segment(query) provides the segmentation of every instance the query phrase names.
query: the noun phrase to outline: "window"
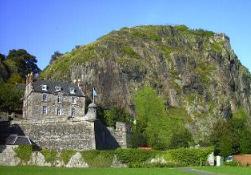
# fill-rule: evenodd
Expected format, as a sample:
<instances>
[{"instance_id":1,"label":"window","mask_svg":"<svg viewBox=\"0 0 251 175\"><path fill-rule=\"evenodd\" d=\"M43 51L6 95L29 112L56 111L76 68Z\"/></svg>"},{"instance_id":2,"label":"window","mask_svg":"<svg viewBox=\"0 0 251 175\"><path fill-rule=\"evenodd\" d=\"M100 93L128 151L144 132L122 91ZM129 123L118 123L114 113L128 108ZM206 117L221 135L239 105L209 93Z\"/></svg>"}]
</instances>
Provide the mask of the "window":
<instances>
[{"instance_id":1,"label":"window","mask_svg":"<svg viewBox=\"0 0 251 175\"><path fill-rule=\"evenodd\" d=\"M42 85L42 91L47 91L47 85Z\"/></svg>"},{"instance_id":2,"label":"window","mask_svg":"<svg viewBox=\"0 0 251 175\"><path fill-rule=\"evenodd\" d=\"M62 109L58 107L56 111L57 116L58 115L62 115Z\"/></svg>"},{"instance_id":3,"label":"window","mask_svg":"<svg viewBox=\"0 0 251 175\"><path fill-rule=\"evenodd\" d=\"M57 101L59 103L63 102L62 101L62 96L58 96Z\"/></svg>"},{"instance_id":4,"label":"window","mask_svg":"<svg viewBox=\"0 0 251 175\"><path fill-rule=\"evenodd\" d=\"M73 106L71 109L71 116L75 116L75 108Z\"/></svg>"},{"instance_id":5,"label":"window","mask_svg":"<svg viewBox=\"0 0 251 175\"><path fill-rule=\"evenodd\" d=\"M75 94L75 90L72 86L70 89L70 94Z\"/></svg>"},{"instance_id":6,"label":"window","mask_svg":"<svg viewBox=\"0 0 251 175\"><path fill-rule=\"evenodd\" d=\"M43 106L42 109L42 114L47 114L47 106Z\"/></svg>"},{"instance_id":7,"label":"window","mask_svg":"<svg viewBox=\"0 0 251 175\"><path fill-rule=\"evenodd\" d=\"M72 104L77 104L77 98L76 97L72 97Z\"/></svg>"},{"instance_id":8,"label":"window","mask_svg":"<svg viewBox=\"0 0 251 175\"><path fill-rule=\"evenodd\" d=\"M57 92L61 91L61 87L59 86L55 86L55 91Z\"/></svg>"},{"instance_id":9,"label":"window","mask_svg":"<svg viewBox=\"0 0 251 175\"><path fill-rule=\"evenodd\" d=\"M43 94L42 97L42 101L47 101L47 94Z\"/></svg>"}]
</instances>

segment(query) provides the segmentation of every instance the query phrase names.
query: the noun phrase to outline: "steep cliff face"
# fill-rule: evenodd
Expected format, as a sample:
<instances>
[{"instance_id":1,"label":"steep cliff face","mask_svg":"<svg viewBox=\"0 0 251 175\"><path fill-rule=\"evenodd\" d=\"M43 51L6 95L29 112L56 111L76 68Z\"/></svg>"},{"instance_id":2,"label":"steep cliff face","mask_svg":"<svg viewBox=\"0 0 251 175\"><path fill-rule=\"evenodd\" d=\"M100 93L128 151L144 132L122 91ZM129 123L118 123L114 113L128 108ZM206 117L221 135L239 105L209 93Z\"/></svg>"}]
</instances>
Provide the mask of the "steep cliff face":
<instances>
[{"instance_id":1,"label":"steep cliff face","mask_svg":"<svg viewBox=\"0 0 251 175\"><path fill-rule=\"evenodd\" d=\"M251 81L251 77L248 71L240 62L234 52L231 48L229 38L223 34L216 34L212 32L200 30L191 30L184 26L140 26L131 28L123 28L118 31L114 31L100 38L96 41L90 44L74 49L70 52L65 54L42 72L41 77L47 79L57 79L68 80L81 79L85 88L89 93L92 87L96 87L98 94L97 102L103 106L117 106L122 107L133 113L134 109L132 96L137 90L143 86L148 85L156 89L161 96L165 99L167 105L185 108L190 117L187 127L194 133L197 133L198 139L202 135L206 136L213 123L222 117L226 118L231 117L231 114L242 107L250 114L250 104L251 96L250 91Z\"/></svg>"}]
</instances>

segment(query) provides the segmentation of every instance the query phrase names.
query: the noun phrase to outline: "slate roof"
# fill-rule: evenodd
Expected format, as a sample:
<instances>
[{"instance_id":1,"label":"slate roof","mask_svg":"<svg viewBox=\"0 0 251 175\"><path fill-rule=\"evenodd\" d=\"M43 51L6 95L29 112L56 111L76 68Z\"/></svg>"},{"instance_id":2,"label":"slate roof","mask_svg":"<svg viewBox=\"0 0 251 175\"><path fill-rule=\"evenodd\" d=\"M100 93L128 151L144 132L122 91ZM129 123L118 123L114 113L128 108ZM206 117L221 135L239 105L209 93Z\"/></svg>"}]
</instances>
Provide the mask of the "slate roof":
<instances>
[{"instance_id":1,"label":"slate roof","mask_svg":"<svg viewBox=\"0 0 251 175\"><path fill-rule=\"evenodd\" d=\"M30 145L31 143L31 142L28 136L19 136L15 134L8 136L6 140L6 145Z\"/></svg>"},{"instance_id":2,"label":"slate roof","mask_svg":"<svg viewBox=\"0 0 251 175\"><path fill-rule=\"evenodd\" d=\"M61 92L67 96L80 96L78 97L84 96L84 95L80 88L76 85L72 83L66 82L60 82L45 80L38 80L34 82L33 83L33 88L35 92L44 93L48 93L53 94L57 93L56 89L54 88L57 86L61 87L60 93ZM41 89L43 85L47 85L47 91ZM74 88L74 94L71 94L70 91L71 88Z\"/></svg>"}]
</instances>

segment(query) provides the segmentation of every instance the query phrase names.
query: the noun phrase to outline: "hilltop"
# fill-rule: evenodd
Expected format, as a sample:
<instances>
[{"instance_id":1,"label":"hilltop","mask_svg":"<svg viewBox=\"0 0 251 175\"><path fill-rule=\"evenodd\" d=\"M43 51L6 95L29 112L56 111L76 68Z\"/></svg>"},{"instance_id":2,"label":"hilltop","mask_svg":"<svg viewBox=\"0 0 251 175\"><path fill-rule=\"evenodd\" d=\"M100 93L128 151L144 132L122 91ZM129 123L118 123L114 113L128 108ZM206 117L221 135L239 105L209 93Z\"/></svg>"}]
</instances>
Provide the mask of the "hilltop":
<instances>
[{"instance_id":1,"label":"hilltop","mask_svg":"<svg viewBox=\"0 0 251 175\"><path fill-rule=\"evenodd\" d=\"M41 74L41 79L47 79L71 81L75 79L81 79L87 93L95 86L98 93L97 103L104 108L110 108L115 106L124 109L131 114L135 114L134 94L145 86L154 88L158 94L165 103L165 108L174 108L186 112L187 116L185 120L187 127L192 134L195 141L206 140L214 125L219 119L228 119L235 115L242 114L249 117L251 113L250 106L250 102L251 96L250 92L251 76L249 72L241 63L231 47L229 37L224 34L218 34L213 32L200 29L190 29L183 25L178 26L140 26L129 28L123 28L117 31L113 31L92 43L75 48L71 51L61 56L45 69Z\"/></svg>"}]
</instances>

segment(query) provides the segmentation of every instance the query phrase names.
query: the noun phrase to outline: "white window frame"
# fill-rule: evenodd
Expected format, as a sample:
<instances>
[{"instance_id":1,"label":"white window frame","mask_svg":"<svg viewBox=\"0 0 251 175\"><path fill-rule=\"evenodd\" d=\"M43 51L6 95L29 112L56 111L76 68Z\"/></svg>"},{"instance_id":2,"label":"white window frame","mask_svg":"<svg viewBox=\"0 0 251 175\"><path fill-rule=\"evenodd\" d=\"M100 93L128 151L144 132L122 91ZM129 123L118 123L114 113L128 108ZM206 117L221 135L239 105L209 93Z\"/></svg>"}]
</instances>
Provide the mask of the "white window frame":
<instances>
[{"instance_id":1,"label":"white window frame","mask_svg":"<svg viewBox=\"0 0 251 175\"><path fill-rule=\"evenodd\" d=\"M42 91L47 91L47 85L44 85L43 83L42 87Z\"/></svg>"},{"instance_id":2,"label":"white window frame","mask_svg":"<svg viewBox=\"0 0 251 175\"><path fill-rule=\"evenodd\" d=\"M47 106L42 106L42 114L47 114L48 112Z\"/></svg>"},{"instance_id":3,"label":"white window frame","mask_svg":"<svg viewBox=\"0 0 251 175\"><path fill-rule=\"evenodd\" d=\"M75 94L75 88L71 87L70 88L70 94Z\"/></svg>"},{"instance_id":4,"label":"white window frame","mask_svg":"<svg viewBox=\"0 0 251 175\"><path fill-rule=\"evenodd\" d=\"M55 90L56 92L60 92L62 90L61 86L55 86Z\"/></svg>"},{"instance_id":5,"label":"white window frame","mask_svg":"<svg viewBox=\"0 0 251 175\"><path fill-rule=\"evenodd\" d=\"M57 116L61 116L63 114L62 109L63 108L57 107L56 110L56 114Z\"/></svg>"}]
</instances>

